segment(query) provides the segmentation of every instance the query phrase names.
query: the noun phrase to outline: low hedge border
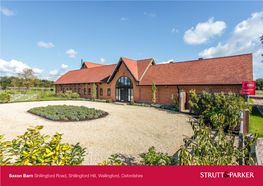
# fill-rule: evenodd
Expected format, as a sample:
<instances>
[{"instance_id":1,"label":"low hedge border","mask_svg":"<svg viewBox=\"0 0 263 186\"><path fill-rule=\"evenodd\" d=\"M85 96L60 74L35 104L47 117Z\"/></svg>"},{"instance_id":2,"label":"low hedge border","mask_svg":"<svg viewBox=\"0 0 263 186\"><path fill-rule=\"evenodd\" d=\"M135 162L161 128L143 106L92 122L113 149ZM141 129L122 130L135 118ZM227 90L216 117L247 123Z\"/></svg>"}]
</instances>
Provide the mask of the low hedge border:
<instances>
[{"instance_id":1,"label":"low hedge border","mask_svg":"<svg viewBox=\"0 0 263 186\"><path fill-rule=\"evenodd\" d=\"M167 105L153 104L138 103L134 103L130 105L138 106L149 107L160 108L173 111L180 111L178 109L171 105Z\"/></svg>"}]
</instances>

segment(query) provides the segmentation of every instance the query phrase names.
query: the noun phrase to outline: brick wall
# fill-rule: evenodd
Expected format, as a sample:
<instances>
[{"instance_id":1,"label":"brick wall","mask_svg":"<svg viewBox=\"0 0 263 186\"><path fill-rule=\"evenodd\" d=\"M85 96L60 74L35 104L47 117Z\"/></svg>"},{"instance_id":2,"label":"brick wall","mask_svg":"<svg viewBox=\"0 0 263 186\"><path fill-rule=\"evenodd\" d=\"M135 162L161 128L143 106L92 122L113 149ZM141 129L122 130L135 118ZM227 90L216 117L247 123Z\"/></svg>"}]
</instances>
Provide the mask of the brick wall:
<instances>
[{"instance_id":1,"label":"brick wall","mask_svg":"<svg viewBox=\"0 0 263 186\"><path fill-rule=\"evenodd\" d=\"M133 84L133 100L137 102L147 103L152 104L152 93L151 86L136 86L138 84L129 72L125 65L122 63L118 71L115 75L110 84L104 83L96 83L97 87L98 87L97 92L97 99L111 99L116 102L116 83L119 78L123 76L126 76L130 78ZM222 92L226 93L230 92L241 94L242 92L242 85L228 85L226 86L178 86L180 93L183 89L186 93L186 102L188 103L189 100L189 96L188 92L192 89L196 89L196 93L200 93L204 91L211 93L218 93ZM156 99L156 104L173 105L171 98L172 93L176 99L178 91L177 86L157 86ZM81 93L80 97L85 98L92 98L93 90L93 83L84 83L86 84L80 83L82 84L61 85L56 85L56 93L63 91L63 88L70 90L71 87L73 92L75 92L75 88L77 88L77 94L80 87L81 89ZM111 94L109 97L107 94L107 90L109 87L111 90ZM100 88L104 89L103 90L103 94L104 95L100 96ZM88 94L89 87L91 90L91 95ZM84 88L86 88L86 95L84 95ZM187 109L189 108L189 104L185 104Z\"/></svg>"},{"instance_id":2,"label":"brick wall","mask_svg":"<svg viewBox=\"0 0 263 186\"><path fill-rule=\"evenodd\" d=\"M160 104L171 105L173 104L173 101L171 99L171 95L173 94L177 99L177 95L178 89L177 91L177 86L156 86L157 90L156 95L156 104ZM139 86L139 102L145 103L152 104L152 91L151 86Z\"/></svg>"}]
</instances>

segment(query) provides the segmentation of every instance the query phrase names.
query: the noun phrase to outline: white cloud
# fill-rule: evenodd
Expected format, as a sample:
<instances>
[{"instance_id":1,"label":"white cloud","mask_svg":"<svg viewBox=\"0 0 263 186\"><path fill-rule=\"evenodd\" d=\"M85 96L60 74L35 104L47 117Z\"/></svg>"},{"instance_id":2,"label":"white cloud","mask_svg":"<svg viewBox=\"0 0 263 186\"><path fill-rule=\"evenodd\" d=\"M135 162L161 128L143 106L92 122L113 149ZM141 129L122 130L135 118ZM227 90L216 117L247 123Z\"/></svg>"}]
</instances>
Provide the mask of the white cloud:
<instances>
[{"instance_id":1,"label":"white cloud","mask_svg":"<svg viewBox=\"0 0 263 186\"><path fill-rule=\"evenodd\" d=\"M64 53L69 56L67 57L74 58L76 57L74 56L78 53L72 49L69 50L65 52L67 53Z\"/></svg>"},{"instance_id":2,"label":"white cloud","mask_svg":"<svg viewBox=\"0 0 263 186\"><path fill-rule=\"evenodd\" d=\"M2 59L0 59L0 76L17 76L18 73L22 73L24 68L25 69L27 68L31 69L27 64L23 63L24 62L18 61L13 59L9 62ZM44 69L32 68L33 71L35 72L36 76L41 76L44 71Z\"/></svg>"},{"instance_id":3,"label":"white cloud","mask_svg":"<svg viewBox=\"0 0 263 186\"><path fill-rule=\"evenodd\" d=\"M215 18L211 18L206 22L202 23L198 23L195 28L195 30L193 27L185 32L184 37L184 41L189 44L198 44L207 43L209 39L215 35L221 35L226 27L226 26L225 22L221 21L218 21L214 22L213 19Z\"/></svg>"},{"instance_id":4,"label":"white cloud","mask_svg":"<svg viewBox=\"0 0 263 186\"><path fill-rule=\"evenodd\" d=\"M9 16L13 16L16 14L14 12L9 10L5 7L0 6L0 10L4 15Z\"/></svg>"},{"instance_id":5,"label":"white cloud","mask_svg":"<svg viewBox=\"0 0 263 186\"><path fill-rule=\"evenodd\" d=\"M172 33L176 32L176 33L180 30L178 29L173 28L172 31Z\"/></svg>"},{"instance_id":6,"label":"white cloud","mask_svg":"<svg viewBox=\"0 0 263 186\"><path fill-rule=\"evenodd\" d=\"M155 17L156 15L157 14L152 14L144 12L143 13L143 14L148 16L151 17Z\"/></svg>"},{"instance_id":7,"label":"white cloud","mask_svg":"<svg viewBox=\"0 0 263 186\"><path fill-rule=\"evenodd\" d=\"M125 17L123 17L122 16L121 21L125 21L129 19Z\"/></svg>"},{"instance_id":8,"label":"white cloud","mask_svg":"<svg viewBox=\"0 0 263 186\"><path fill-rule=\"evenodd\" d=\"M62 64L61 68L64 69L68 68L68 65Z\"/></svg>"},{"instance_id":9,"label":"white cloud","mask_svg":"<svg viewBox=\"0 0 263 186\"><path fill-rule=\"evenodd\" d=\"M50 48L54 47L55 46L51 43L53 42L46 43L42 41L41 41L37 43L37 46L41 47Z\"/></svg>"},{"instance_id":10,"label":"white cloud","mask_svg":"<svg viewBox=\"0 0 263 186\"><path fill-rule=\"evenodd\" d=\"M225 42L219 42L217 46L206 49L198 54L200 55L198 56L206 58L211 58L217 56L224 56L241 54L250 52L253 53L253 66L254 71L263 70L263 67L261 62L262 60L261 54L263 53L263 49L262 49L259 37L263 35L263 24L262 20L263 16L263 11L251 14L251 17L237 24L232 33L231 37Z\"/></svg>"},{"instance_id":11,"label":"white cloud","mask_svg":"<svg viewBox=\"0 0 263 186\"><path fill-rule=\"evenodd\" d=\"M66 73L68 66L69 65L62 64L59 70L56 70L50 71L48 76L43 79L45 79L53 81L55 81L60 77Z\"/></svg>"},{"instance_id":12,"label":"white cloud","mask_svg":"<svg viewBox=\"0 0 263 186\"><path fill-rule=\"evenodd\" d=\"M104 57L103 59L102 57L100 60L101 63L104 63L105 61Z\"/></svg>"},{"instance_id":13,"label":"white cloud","mask_svg":"<svg viewBox=\"0 0 263 186\"><path fill-rule=\"evenodd\" d=\"M169 63L174 61L175 60L171 59L167 61L160 62L160 64L164 64Z\"/></svg>"}]
</instances>

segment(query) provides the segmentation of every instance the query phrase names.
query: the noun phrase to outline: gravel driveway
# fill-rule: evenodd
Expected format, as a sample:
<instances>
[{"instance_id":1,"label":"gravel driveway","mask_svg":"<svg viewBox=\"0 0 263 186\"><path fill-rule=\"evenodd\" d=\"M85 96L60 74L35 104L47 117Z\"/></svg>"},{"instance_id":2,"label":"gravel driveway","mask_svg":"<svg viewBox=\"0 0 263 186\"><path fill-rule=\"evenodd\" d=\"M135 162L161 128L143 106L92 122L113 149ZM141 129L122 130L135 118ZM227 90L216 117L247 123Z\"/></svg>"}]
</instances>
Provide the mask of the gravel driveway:
<instances>
[{"instance_id":1,"label":"gravel driveway","mask_svg":"<svg viewBox=\"0 0 263 186\"><path fill-rule=\"evenodd\" d=\"M79 142L82 147L87 147L84 165L95 165L101 163L113 154L117 153L121 155L122 160L129 164L137 164L140 160L140 154L148 151L148 147L155 146L157 152L161 152L166 153L171 156L175 154L183 143L183 138L192 136L193 132L189 122L189 116L178 113L155 108L133 106L127 105L121 105L84 101L47 101L43 102L32 102L0 104L0 134L5 134L6 140L12 140L17 136L23 134L29 126L45 125L40 134L53 135L57 132L63 134L61 142L75 144ZM109 113L109 116L97 120L76 122L56 122L47 120L26 112L31 108L50 105L64 105L62 104L82 106L81 105L91 108L101 109Z\"/></svg>"}]
</instances>

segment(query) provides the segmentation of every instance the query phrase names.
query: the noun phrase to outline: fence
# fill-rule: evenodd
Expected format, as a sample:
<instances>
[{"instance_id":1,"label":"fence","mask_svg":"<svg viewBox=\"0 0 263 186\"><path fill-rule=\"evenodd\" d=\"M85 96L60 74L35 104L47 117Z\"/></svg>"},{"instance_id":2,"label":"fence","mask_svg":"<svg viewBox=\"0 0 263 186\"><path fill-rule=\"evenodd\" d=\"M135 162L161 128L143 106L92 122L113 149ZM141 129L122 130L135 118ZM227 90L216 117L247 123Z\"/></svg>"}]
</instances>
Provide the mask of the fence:
<instances>
[{"instance_id":1,"label":"fence","mask_svg":"<svg viewBox=\"0 0 263 186\"><path fill-rule=\"evenodd\" d=\"M249 111L248 109L244 109L246 110L240 112L240 116L241 121L240 123L239 140L239 147L244 148L245 146L245 136L250 136L249 131ZM262 165L259 157L257 148L256 144L254 144L250 146L249 151L249 159L252 158L256 165ZM244 165L245 161L243 156L239 163L240 165Z\"/></svg>"}]
</instances>

